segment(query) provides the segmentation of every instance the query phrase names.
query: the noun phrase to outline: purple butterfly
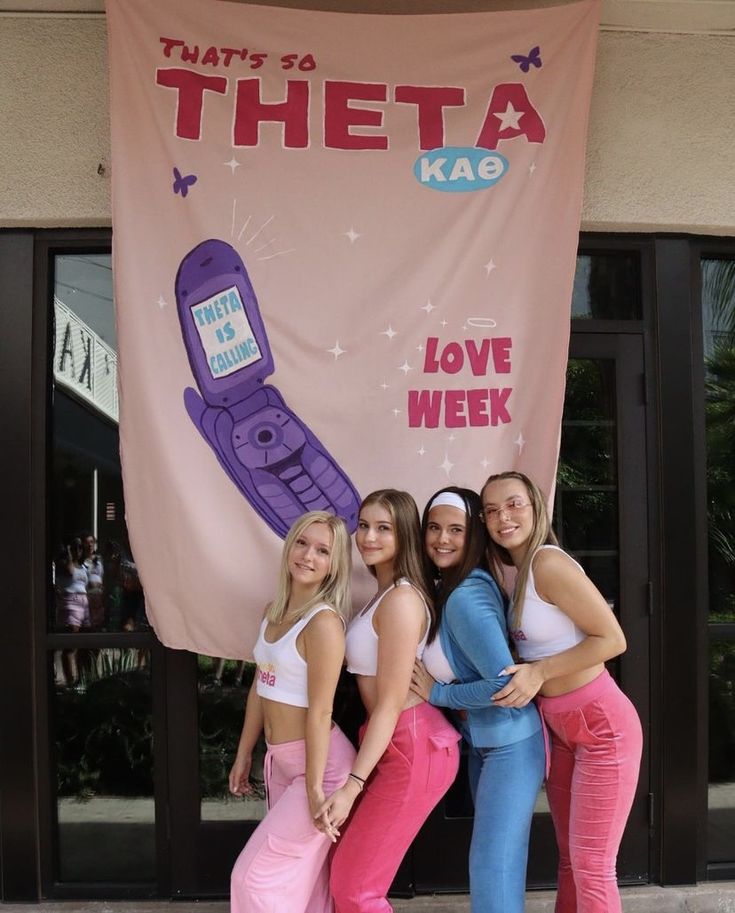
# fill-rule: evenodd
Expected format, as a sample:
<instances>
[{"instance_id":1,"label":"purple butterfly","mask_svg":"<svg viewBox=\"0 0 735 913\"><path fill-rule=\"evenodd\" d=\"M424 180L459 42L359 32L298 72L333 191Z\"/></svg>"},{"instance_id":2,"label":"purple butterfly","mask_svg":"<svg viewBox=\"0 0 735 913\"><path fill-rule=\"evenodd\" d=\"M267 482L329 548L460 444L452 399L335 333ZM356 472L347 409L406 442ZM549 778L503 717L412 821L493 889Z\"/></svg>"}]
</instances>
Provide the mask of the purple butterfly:
<instances>
[{"instance_id":1,"label":"purple butterfly","mask_svg":"<svg viewBox=\"0 0 735 913\"><path fill-rule=\"evenodd\" d=\"M174 177L173 188L173 193L180 193L183 198L187 196L190 185L191 187L197 180L197 176L193 174L182 176L178 168L174 167L173 172Z\"/></svg>"},{"instance_id":2,"label":"purple butterfly","mask_svg":"<svg viewBox=\"0 0 735 913\"><path fill-rule=\"evenodd\" d=\"M528 56L520 55L511 55L511 59L518 64L522 72L527 73L532 65L537 68L541 68L542 64L539 46L535 46L530 51Z\"/></svg>"}]
</instances>

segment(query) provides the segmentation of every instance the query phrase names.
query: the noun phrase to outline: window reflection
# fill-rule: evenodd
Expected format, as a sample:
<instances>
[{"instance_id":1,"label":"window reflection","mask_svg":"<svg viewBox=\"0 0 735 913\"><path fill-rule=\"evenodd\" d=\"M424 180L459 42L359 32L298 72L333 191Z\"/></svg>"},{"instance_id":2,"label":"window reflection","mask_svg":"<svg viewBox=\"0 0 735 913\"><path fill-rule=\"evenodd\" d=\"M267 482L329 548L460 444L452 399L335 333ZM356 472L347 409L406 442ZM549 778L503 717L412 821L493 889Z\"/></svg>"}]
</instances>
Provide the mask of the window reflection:
<instances>
[{"instance_id":1,"label":"window reflection","mask_svg":"<svg viewBox=\"0 0 735 913\"><path fill-rule=\"evenodd\" d=\"M73 685L58 677L65 672L64 650L53 653L53 672L59 686L52 700L52 742L55 750L57 806L59 880L72 882L153 881L155 877L155 840L153 782L153 735L150 655L146 649L107 649L89 650L80 648L75 654L77 677Z\"/></svg>"},{"instance_id":2,"label":"window reflection","mask_svg":"<svg viewBox=\"0 0 735 913\"><path fill-rule=\"evenodd\" d=\"M642 320L642 306L640 294L640 266L638 254L629 252L605 252L592 255L578 254L573 288L572 319Z\"/></svg>"}]
</instances>

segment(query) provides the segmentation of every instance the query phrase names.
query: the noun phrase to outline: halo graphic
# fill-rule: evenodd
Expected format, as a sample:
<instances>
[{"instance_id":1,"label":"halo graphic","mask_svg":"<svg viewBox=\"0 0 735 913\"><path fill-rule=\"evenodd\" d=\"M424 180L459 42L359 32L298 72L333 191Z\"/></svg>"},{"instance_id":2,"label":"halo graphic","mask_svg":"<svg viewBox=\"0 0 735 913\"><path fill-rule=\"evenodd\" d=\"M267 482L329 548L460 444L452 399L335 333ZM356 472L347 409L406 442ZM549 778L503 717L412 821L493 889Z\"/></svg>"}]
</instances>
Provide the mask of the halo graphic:
<instances>
[{"instance_id":1,"label":"halo graphic","mask_svg":"<svg viewBox=\"0 0 735 913\"><path fill-rule=\"evenodd\" d=\"M470 326L480 329L491 329L497 327L497 323L494 319L485 317L466 317L466 323Z\"/></svg>"}]
</instances>

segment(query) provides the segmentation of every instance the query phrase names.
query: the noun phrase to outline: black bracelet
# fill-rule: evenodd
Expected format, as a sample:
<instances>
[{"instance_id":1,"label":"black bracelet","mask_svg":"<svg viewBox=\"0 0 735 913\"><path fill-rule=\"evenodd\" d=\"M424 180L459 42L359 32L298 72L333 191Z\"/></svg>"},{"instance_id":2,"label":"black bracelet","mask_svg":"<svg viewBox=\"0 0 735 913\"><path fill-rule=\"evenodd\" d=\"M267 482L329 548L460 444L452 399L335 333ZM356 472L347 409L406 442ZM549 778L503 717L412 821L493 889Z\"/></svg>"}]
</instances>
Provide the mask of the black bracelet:
<instances>
[{"instance_id":1,"label":"black bracelet","mask_svg":"<svg viewBox=\"0 0 735 913\"><path fill-rule=\"evenodd\" d=\"M351 772L347 776L358 782L361 792L366 781L362 778L355 774Z\"/></svg>"}]
</instances>

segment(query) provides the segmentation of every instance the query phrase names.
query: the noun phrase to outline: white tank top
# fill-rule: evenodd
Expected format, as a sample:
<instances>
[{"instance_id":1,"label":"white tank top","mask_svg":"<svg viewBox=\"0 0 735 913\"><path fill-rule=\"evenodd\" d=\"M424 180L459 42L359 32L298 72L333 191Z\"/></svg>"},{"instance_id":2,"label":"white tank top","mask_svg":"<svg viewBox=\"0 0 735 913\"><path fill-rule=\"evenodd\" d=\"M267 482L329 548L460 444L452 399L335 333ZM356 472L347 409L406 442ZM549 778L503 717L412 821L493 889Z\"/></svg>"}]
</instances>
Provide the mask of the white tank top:
<instances>
[{"instance_id":1,"label":"white tank top","mask_svg":"<svg viewBox=\"0 0 735 913\"><path fill-rule=\"evenodd\" d=\"M324 610L336 611L326 604L319 604L313 608L290 629L275 642L268 642L265 638L265 630L268 623L267 619L263 619L253 653L257 666L255 678L257 694L263 698L299 707L308 707L307 674L307 663L299 653L296 644L298 635L315 615Z\"/></svg>"},{"instance_id":2,"label":"white tank top","mask_svg":"<svg viewBox=\"0 0 735 913\"><path fill-rule=\"evenodd\" d=\"M527 580L521 618L521 627L510 631L518 653L523 660L532 661L555 655L580 643L587 636L575 624L570 617L555 605L545 601L537 594L533 573L533 558ZM546 545L540 547L534 556L542 549L549 548L564 552L556 546ZM512 605L509 611L509 628L512 616ZM575 561L578 566L582 570L581 565Z\"/></svg>"},{"instance_id":3,"label":"white tank top","mask_svg":"<svg viewBox=\"0 0 735 913\"><path fill-rule=\"evenodd\" d=\"M425 609L427 624L426 632L417 646L416 657L421 659L428 635L430 620L430 614L422 595L407 579L402 578L373 600L359 613L354 617L347 628L346 639L346 659L348 671L355 674L373 676L377 675L378 653L378 635L373 626L373 618L376 610L385 595L397 586L411 586L421 599Z\"/></svg>"},{"instance_id":4,"label":"white tank top","mask_svg":"<svg viewBox=\"0 0 735 913\"><path fill-rule=\"evenodd\" d=\"M434 640L426 644L423 652L422 661L430 675L437 681L443 684L448 684L454 681L456 677L446 657L441 645L439 634L434 639Z\"/></svg>"}]
</instances>

